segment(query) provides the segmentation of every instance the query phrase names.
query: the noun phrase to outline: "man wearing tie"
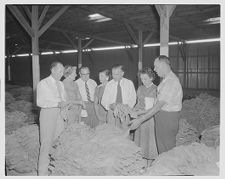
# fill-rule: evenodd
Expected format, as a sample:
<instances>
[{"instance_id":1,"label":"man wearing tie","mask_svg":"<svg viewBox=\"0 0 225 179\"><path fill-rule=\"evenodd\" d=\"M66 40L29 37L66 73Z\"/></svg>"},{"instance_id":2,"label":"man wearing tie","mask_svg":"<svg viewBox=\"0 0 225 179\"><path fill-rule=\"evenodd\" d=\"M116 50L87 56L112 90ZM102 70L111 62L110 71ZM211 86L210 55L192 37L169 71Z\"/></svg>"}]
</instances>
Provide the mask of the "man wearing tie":
<instances>
[{"instance_id":1,"label":"man wearing tie","mask_svg":"<svg viewBox=\"0 0 225 179\"><path fill-rule=\"evenodd\" d=\"M107 122L114 125L118 127L120 127L120 121L117 121L113 116L113 111L115 108L117 104L122 104L127 105L132 108L133 108L136 102L136 92L132 81L127 79L123 77L124 73L123 66L121 65L114 65L112 68L112 75L113 79L109 82L108 83L105 88L104 94L103 94L101 103L108 112L107 118Z\"/></svg>"},{"instance_id":2,"label":"man wearing tie","mask_svg":"<svg viewBox=\"0 0 225 179\"><path fill-rule=\"evenodd\" d=\"M50 150L53 142L60 134L64 128L64 123L63 119L60 114L60 109L70 104L65 100L66 95L63 84L60 80L63 74L64 69L63 65L59 62L53 62L50 67L51 75L44 79L39 82L37 86L37 105L41 108L39 120L40 126L40 149L38 165L38 175L48 175L49 155Z\"/></svg>"},{"instance_id":3,"label":"man wearing tie","mask_svg":"<svg viewBox=\"0 0 225 179\"><path fill-rule=\"evenodd\" d=\"M88 67L81 67L79 71L80 78L77 80L76 81L77 85L78 85L81 96L83 101L84 101L85 107L87 109L82 109L81 114L81 121L85 122L84 123L92 128L95 128L98 124L98 120L94 110L94 98L95 90L97 86L97 84L94 80L90 79L90 71Z\"/></svg>"}]
</instances>

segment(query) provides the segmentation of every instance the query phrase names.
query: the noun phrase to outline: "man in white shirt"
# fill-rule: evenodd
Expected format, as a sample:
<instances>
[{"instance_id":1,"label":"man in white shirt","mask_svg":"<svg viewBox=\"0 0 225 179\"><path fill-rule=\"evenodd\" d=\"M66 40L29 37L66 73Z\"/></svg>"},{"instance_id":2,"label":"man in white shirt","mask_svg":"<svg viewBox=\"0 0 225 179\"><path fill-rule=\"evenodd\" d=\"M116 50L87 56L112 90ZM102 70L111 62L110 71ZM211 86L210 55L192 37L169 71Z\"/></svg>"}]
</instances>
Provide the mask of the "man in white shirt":
<instances>
[{"instance_id":1,"label":"man in white shirt","mask_svg":"<svg viewBox=\"0 0 225 179\"><path fill-rule=\"evenodd\" d=\"M95 90L97 86L97 84L94 80L90 79L90 71L88 67L81 67L79 71L80 78L77 80L76 81L77 85L78 85L81 96L86 108L81 110L81 121L85 122L84 123L92 128L95 128L98 124L98 120L95 113L94 108L94 98Z\"/></svg>"},{"instance_id":2,"label":"man in white shirt","mask_svg":"<svg viewBox=\"0 0 225 179\"><path fill-rule=\"evenodd\" d=\"M60 109L68 105L68 102L66 102L66 95L63 84L60 80L63 74L64 66L59 62L53 62L50 67L51 75L44 79L39 82L37 86L37 105L41 108L39 120L40 130L40 149L38 165L38 175L48 175L49 155L50 150L53 142L60 134L64 128L64 122L60 114Z\"/></svg>"},{"instance_id":3,"label":"man in white shirt","mask_svg":"<svg viewBox=\"0 0 225 179\"><path fill-rule=\"evenodd\" d=\"M177 76L172 72L169 59L167 56L161 55L155 59L154 65L154 69L158 75L158 76L163 78L163 79L157 88L157 100L155 105L150 109L141 113L141 117L137 119L132 121L131 124L130 130L135 130L140 124L154 115L155 115L156 142L157 142L158 153L166 152L176 146L176 136L178 131L179 123L179 112L181 111L183 94L182 87Z\"/></svg>"},{"instance_id":4,"label":"man in white shirt","mask_svg":"<svg viewBox=\"0 0 225 179\"><path fill-rule=\"evenodd\" d=\"M123 66L121 65L114 65L112 69L112 75L113 79L107 83L103 94L101 103L103 106L108 112L107 122L115 125L118 126L120 122L113 118L112 112L115 108L116 104L122 104L127 105L132 108L133 108L136 103L136 93L133 82L123 77L124 73Z\"/></svg>"}]
</instances>

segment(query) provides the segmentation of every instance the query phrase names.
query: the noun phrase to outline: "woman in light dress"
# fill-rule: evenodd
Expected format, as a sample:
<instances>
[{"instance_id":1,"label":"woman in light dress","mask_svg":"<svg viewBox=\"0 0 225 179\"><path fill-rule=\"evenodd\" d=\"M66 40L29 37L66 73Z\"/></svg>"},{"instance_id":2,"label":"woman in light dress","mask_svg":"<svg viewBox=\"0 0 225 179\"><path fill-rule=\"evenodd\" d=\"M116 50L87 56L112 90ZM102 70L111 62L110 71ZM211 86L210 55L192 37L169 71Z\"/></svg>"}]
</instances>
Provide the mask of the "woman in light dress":
<instances>
[{"instance_id":1,"label":"woman in light dress","mask_svg":"<svg viewBox=\"0 0 225 179\"><path fill-rule=\"evenodd\" d=\"M73 123L76 122L80 122L80 117L81 109L83 105L82 99L79 91L78 86L74 80L77 75L76 70L76 66L70 66L69 65L65 66L63 77L64 75L65 79L63 81L64 87L67 94L67 99L68 101L72 101L73 105L66 109L64 109L63 113L62 113L68 125Z\"/></svg>"},{"instance_id":2,"label":"woman in light dress","mask_svg":"<svg viewBox=\"0 0 225 179\"><path fill-rule=\"evenodd\" d=\"M148 164L154 159L155 159L158 154L157 149L155 138L154 119L155 118L150 118L152 119L148 120L141 124L134 134L134 140L136 144L142 148L143 156L145 158L149 161ZM139 86L138 90L137 91L137 103L135 107L136 111L142 110L146 110L152 108L155 101L157 92L157 87L151 82L155 79L155 75L151 68L146 68L139 72L139 76L143 84L143 85Z\"/></svg>"},{"instance_id":3,"label":"woman in light dress","mask_svg":"<svg viewBox=\"0 0 225 179\"><path fill-rule=\"evenodd\" d=\"M107 112L103 106L101 105L101 101L105 88L105 87L108 82L110 78L110 70L106 69L99 71L99 80L101 84L100 85L96 87L95 94L94 103L94 107L96 115L99 121L99 123L100 125L106 123L106 120Z\"/></svg>"}]
</instances>

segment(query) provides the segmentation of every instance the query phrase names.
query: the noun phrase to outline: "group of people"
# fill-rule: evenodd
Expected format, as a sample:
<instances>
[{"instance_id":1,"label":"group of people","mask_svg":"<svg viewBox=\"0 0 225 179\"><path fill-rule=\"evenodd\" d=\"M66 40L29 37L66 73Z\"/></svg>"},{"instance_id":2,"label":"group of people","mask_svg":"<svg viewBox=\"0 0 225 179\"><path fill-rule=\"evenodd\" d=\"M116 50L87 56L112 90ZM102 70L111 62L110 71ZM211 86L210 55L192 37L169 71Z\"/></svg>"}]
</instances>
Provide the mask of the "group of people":
<instances>
[{"instance_id":1,"label":"group of people","mask_svg":"<svg viewBox=\"0 0 225 179\"><path fill-rule=\"evenodd\" d=\"M158 154L172 149L176 143L176 135L178 131L179 117L179 112L182 106L182 99L183 95L181 86L178 78L171 70L169 58L165 56L160 56L155 59L154 65L154 72L151 68L145 68L138 73L143 85L139 86L137 93L132 81L124 77L124 70L122 65L114 65L111 71L107 69L99 71L99 77L100 85L90 78L90 71L88 67L81 67L79 70L79 78L75 81L77 74L77 69L73 66L64 66L59 62L53 62L50 67L51 75L40 81L37 86L37 105L41 108L39 120L40 124L40 151L38 165L38 175L48 175L49 154L53 141L62 133L66 126L76 122L85 124L94 129L101 124L107 123L119 127L121 122L113 116L113 112L117 104L123 104L128 106L136 112L137 118L132 119L129 125L129 129L134 132L134 142L142 148L143 156L147 159L155 159ZM161 83L157 86L153 84L155 77L155 71L162 79Z\"/></svg>"}]
</instances>

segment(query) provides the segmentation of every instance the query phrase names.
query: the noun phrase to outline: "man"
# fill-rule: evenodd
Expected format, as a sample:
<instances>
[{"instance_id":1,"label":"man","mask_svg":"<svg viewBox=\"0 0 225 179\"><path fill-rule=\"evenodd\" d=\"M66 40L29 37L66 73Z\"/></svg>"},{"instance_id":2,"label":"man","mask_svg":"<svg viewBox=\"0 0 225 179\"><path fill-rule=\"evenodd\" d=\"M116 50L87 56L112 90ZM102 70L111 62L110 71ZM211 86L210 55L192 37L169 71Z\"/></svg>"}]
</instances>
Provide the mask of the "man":
<instances>
[{"instance_id":1,"label":"man","mask_svg":"<svg viewBox=\"0 0 225 179\"><path fill-rule=\"evenodd\" d=\"M179 113L182 107L182 100L183 94L182 87L176 75L171 70L169 58L163 55L156 58L154 64L154 69L159 77L163 78L163 79L157 88L157 100L155 105L150 109L140 114L144 115L133 121L132 120L130 130L134 130L143 122L155 115L156 142L157 143L158 153L166 152L176 146L176 136L178 131L179 121Z\"/></svg>"},{"instance_id":2,"label":"man","mask_svg":"<svg viewBox=\"0 0 225 179\"><path fill-rule=\"evenodd\" d=\"M127 79L123 77L124 75L123 65L114 65L112 68L112 75L113 79L111 81L110 80L106 86L103 94L101 103L103 106L108 112L107 118L107 122L112 124L118 127L120 127L120 122L116 120L113 116L113 111L115 108L117 104L122 104L127 105L132 108L133 108L136 103L136 92L132 81Z\"/></svg>"},{"instance_id":3,"label":"man","mask_svg":"<svg viewBox=\"0 0 225 179\"><path fill-rule=\"evenodd\" d=\"M82 109L81 114L81 121L82 121L86 124L92 128L95 128L98 124L98 120L95 114L94 107L94 100L95 88L97 87L97 83L94 80L90 79L90 71L88 67L81 67L79 71L80 78L77 80L76 81L77 85L78 85L81 96L86 108L87 109Z\"/></svg>"},{"instance_id":4,"label":"man","mask_svg":"<svg viewBox=\"0 0 225 179\"><path fill-rule=\"evenodd\" d=\"M65 92L63 84L60 80L63 74L64 69L63 65L59 62L53 62L50 67L51 75L44 79L39 82L37 86L37 105L41 108L39 120L40 126L40 145L41 143L40 149L38 165L38 175L48 175L49 155L50 150L53 142L60 134L64 128L64 122L60 114L60 109L68 105L68 102L65 102Z\"/></svg>"}]
</instances>

